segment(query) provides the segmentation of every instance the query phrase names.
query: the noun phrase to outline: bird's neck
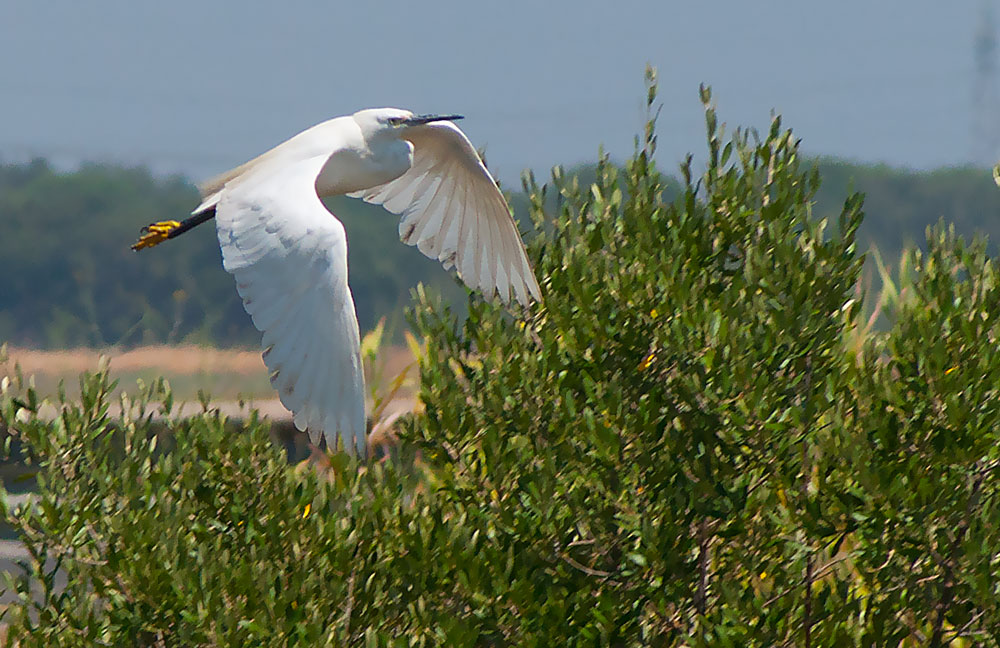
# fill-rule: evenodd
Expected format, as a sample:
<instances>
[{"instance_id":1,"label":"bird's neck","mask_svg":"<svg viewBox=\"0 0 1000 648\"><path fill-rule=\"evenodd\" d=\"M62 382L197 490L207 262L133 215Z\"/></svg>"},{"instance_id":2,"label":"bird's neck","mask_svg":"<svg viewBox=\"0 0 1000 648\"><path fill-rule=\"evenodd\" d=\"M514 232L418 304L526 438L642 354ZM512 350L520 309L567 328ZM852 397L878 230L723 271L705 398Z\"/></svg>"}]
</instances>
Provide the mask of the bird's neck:
<instances>
[{"instance_id":1,"label":"bird's neck","mask_svg":"<svg viewBox=\"0 0 1000 648\"><path fill-rule=\"evenodd\" d=\"M317 190L321 196L344 194L371 188L391 181L403 175L412 165L412 145L407 141L396 138L378 138L366 141L364 146L345 148L334 152L327 161L316 182Z\"/></svg>"},{"instance_id":2,"label":"bird's neck","mask_svg":"<svg viewBox=\"0 0 1000 648\"><path fill-rule=\"evenodd\" d=\"M395 173L394 178L406 172L412 164L413 145L408 141L397 137L380 137L368 142L369 154L373 164L391 174Z\"/></svg>"}]
</instances>

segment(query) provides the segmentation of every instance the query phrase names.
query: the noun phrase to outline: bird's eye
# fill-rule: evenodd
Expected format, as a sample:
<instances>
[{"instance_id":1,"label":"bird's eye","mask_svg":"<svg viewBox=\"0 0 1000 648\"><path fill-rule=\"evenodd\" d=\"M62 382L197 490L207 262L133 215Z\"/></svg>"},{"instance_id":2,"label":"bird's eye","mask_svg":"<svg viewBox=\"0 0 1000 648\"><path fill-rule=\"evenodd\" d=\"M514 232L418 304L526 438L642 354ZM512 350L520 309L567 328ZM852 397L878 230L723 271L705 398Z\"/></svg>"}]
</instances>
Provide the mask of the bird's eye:
<instances>
[{"instance_id":1,"label":"bird's eye","mask_svg":"<svg viewBox=\"0 0 1000 648\"><path fill-rule=\"evenodd\" d=\"M405 122L405 118L401 117L392 117L387 120L389 125L394 126L400 126Z\"/></svg>"}]
</instances>

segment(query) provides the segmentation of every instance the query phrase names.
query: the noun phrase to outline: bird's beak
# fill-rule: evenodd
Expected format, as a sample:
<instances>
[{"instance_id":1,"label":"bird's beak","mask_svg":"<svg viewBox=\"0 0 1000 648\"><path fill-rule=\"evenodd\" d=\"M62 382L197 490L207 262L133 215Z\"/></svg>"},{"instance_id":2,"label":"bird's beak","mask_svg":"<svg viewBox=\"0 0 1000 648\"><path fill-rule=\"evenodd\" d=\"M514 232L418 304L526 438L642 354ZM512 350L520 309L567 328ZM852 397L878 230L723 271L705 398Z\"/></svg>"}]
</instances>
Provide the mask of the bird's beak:
<instances>
[{"instance_id":1,"label":"bird's beak","mask_svg":"<svg viewBox=\"0 0 1000 648\"><path fill-rule=\"evenodd\" d=\"M461 115L418 115L407 119L404 123L408 126L415 126L440 121L453 121L465 118Z\"/></svg>"}]
</instances>

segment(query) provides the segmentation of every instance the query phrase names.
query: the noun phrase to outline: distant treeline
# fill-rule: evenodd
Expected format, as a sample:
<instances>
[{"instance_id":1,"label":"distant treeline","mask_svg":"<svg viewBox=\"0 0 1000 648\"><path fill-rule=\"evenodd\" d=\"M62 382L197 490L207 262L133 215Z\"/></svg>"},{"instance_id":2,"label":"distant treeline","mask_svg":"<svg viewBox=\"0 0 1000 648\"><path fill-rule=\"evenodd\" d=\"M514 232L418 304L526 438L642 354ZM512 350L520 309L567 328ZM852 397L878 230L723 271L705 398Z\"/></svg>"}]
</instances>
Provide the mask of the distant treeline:
<instances>
[{"instance_id":1,"label":"distant treeline","mask_svg":"<svg viewBox=\"0 0 1000 648\"><path fill-rule=\"evenodd\" d=\"M90 165L69 173L59 173L40 160L29 164L0 166L0 342L48 348L188 342L225 346L256 346L260 339L242 308L232 277L223 270L214 224L210 223L154 248L134 253L130 248L142 226L155 221L183 219L199 202L198 192L187 178L155 178L145 169ZM448 295L460 295L460 289L439 264L398 241L398 218L358 200L339 199L327 203L345 224L349 241L350 281L363 331L385 315L400 327L402 307L409 299L410 288L421 282L433 284Z\"/></svg>"},{"instance_id":2,"label":"distant treeline","mask_svg":"<svg viewBox=\"0 0 1000 648\"><path fill-rule=\"evenodd\" d=\"M183 218L198 202L197 190L184 177L155 178L146 169L91 165L69 173L58 173L42 160L28 164L0 165L0 342L43 347L126 345L183 341L225 346L254 346L260 339L242 309L231 277L223 271L213 225L208 224L151 250L135 253L129 249L141 226L154 221ZM960 168L918 173L881 166L861 165L823 158L816 162L824 181L813 212L819 217L836 214L850 190L864 192L866 219L859 236L863 251L876 244L886 259L894 259L905 245L923 242L925 228L945 217L961 234L987 233L993 241L1000 240L1000 195L987 170ZM362 329L370 328L383 315L399 324L402 307L408 300L410 288L422 281L453 297L461 293L455 281L436 263L398 241L396 217L359 201L340 199L327 203L347 227L352 288ZM522 196L515 195L512 201L519 213L526 204ZM593 174L578 169L581 181Z\"/></svg>"}]
</instances>

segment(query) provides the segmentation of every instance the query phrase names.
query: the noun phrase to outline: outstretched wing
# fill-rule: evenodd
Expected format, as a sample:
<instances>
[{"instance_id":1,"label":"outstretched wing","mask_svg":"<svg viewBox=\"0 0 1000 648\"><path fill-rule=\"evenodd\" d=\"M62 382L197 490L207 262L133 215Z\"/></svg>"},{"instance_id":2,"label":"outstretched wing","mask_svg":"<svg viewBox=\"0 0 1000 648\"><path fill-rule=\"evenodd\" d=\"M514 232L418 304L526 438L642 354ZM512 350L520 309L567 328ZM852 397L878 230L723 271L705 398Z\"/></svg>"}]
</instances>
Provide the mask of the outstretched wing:
<instances>
[{"instance_id":1,"label":"outstretched wing","mask_svg":"<svg viewBox=\"0 0 1000 648\"><path fill-rule=\"evenodd\" d=\"M332 448L338 435L346 449L366 452L364 382L359 346L359 330L348 282L346 235L342 224L326 209L317 196L314 182L326 158L317 157L286 166L273 165L256 170L252 176L226 186L220 193L216 211L217 231L226 270L234 275L244 306L263 335L264 360L281 401L293 414L297 429L308 430L316 444L321 432Z\"/></svg>"},{"instance_id":2,"label":"outstretched wing","mask_svg":"<svg viewBox=\"0 0 1000 648\"><path fill-rule=\"evenodd\" d=\"M401 216L399 231L402 242L415 246L427 256L440 260L446 268L456 267L466 285L491 297L496 293L505 304L515 298L526 306L531 299L540 300L540 292L519 233L504 198L470 142L461 130L450 122L435 122L408 130L405 136L414 146L412 167L405 173L391 182L348 195L363 198L366 202L383 205L386 209Z\"/></svg>"}]
</instances>

